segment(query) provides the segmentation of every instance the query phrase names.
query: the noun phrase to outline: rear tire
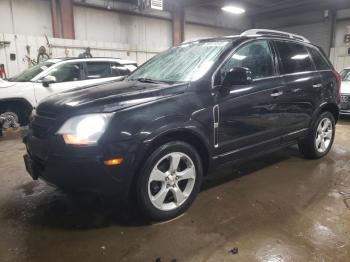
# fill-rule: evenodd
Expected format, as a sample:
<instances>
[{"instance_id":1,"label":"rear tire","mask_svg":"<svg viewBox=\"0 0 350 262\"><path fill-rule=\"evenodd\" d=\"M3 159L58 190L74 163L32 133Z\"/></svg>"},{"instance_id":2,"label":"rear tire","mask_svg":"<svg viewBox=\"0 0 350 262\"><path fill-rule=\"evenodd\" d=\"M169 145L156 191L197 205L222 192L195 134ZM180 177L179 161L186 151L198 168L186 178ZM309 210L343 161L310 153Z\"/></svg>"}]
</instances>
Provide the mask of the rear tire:
<instances>
[{"instance_id":1,"label":"rear tire","mask_svg":"<svg viewBox=\"0 0 350 262\"><path fill-rule=\"evenodd\" d=\"M313 124L309 131L307 137L299 142L299 149L302 154L307 158L312 159L318 159L323 157L323 156L327 155L331 148L334 140L335 134L335 120L333 114L327 111L320 114L317 119Z\"/></svg>"},{"instance_id":2,"label":"rear tire","mask_svg":"<svg viewBox=\"0 0 350 262\"><path fill-rule=\"evenodd\" d=\"M202 180L203 172L202 162L200 157L196 150L190 145L184 142L178 141L174 141L165 144L158 148L149 156L138 175L136 195L137 203L139 208L146 217L153 221L160 221L172 219L184 213L190 206L200 190Z\"/></svg>"}]
</instances>

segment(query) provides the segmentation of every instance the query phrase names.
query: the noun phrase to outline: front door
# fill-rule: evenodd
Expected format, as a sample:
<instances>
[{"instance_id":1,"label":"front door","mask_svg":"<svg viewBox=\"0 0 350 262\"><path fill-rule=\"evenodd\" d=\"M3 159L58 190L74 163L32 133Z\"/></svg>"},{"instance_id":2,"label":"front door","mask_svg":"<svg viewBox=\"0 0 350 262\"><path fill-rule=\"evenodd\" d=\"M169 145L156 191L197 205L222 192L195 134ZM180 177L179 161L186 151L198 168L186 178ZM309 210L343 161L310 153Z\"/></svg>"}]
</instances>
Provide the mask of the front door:
<instances>
[{"instance_id":1,"label":"front door","mask_svg":"<svg viewBox=\"0 0 350 262\"><path fill-rule=\"evenodd\" d=\"M254 40L241 47L234 53L230 59L225 62L216 75L214 81L215 86L221 85L228 71L236 67L242 67L250 69L253 75L253 82L248 85L233 86L229 88L216 88L216 99L219 116L219 124L217 130L218 134L217 147L219 152L223 157L223 161L232 160L238 152L241 158L243 153L259 147L265 149L269 146L275 146L279 144L279 137L282 133L280 124L284 116L279 109L279 101L283 95L284 84L282 80L276 73L273 53L267 40Z\"/></svg>"},{"instance_id":2,"label":"front door","mask_svg":"<svg viewBox=\"0 0 350 262\"><path fill-rule=\"evenodd\" d=\"M59 93L65 91L70 90L83 85L83 81L81 81L83 78L83 64L80 62L69 62L58 65L51 70L49 72L46 76L50 75L56 77L56 82L50 84L47 88L39 81L34 83L34 88L36 100L37 104L43 99L51 95Z\"/></svg>"}]
</instances>

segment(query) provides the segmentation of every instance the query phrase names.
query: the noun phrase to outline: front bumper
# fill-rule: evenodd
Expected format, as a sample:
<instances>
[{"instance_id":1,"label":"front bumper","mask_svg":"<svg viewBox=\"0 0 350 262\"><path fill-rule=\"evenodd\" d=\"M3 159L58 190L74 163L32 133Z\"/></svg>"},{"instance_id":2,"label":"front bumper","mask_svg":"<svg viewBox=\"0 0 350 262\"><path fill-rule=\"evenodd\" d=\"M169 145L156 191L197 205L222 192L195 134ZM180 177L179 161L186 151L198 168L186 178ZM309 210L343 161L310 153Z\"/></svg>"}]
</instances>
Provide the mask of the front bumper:
<instances>
[{"instance_id":1,"label":"front bumper","mask_svg":"<svg viewBox=\"0 0 350 262\"><path fill-rule=\"evenodd\" d=\"M343 116L347 115L350 115L350 110L340 110L340 115L345 115Z\"/></svg>"},{"instance_id":2,"label":"front bumper","mask_svg":"<svg viewBox=\"0 0 350 262\"><path fill-rule=\"evenodd\" d=\"M343 115L350 115L350 94L342 94L341 97L340 110L340 114Z\"/></svg>"},{"instance_id":3,"label":"front bumper","mask_svg":"<svg viewBox=\"0 0 350 262\"><path fill-rule=\"evenodd\" d=\"M127 199L133 176L136 170L135 166L135 155L137 144L131 141L116 144L110 143L93 147L75 147L65 145L61 137L57 136L53 136L46 139L40 139L29 133L24 140L27 149L27 153L24 157L25 166L28 172L33 179L43 179L48 183L57 187L65 191L74 192L92 192L107 195L119 195L123 200ZM124 161L121 165L111 167L104 165L103 161L111 158L123 157Z\"/></svg>"}]
</instances>

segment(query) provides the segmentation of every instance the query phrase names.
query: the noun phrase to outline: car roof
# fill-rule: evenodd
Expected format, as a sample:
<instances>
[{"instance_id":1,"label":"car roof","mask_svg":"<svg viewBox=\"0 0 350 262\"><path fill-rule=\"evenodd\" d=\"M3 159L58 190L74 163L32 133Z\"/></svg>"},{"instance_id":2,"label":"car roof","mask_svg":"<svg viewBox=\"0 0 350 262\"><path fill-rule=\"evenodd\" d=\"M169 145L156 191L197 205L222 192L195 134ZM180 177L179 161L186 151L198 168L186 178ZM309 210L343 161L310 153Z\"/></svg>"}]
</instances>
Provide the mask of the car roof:
<instances>
[{"instance_id":1,"label":"car roof","mask_svg":"<svg viewBox=\"0 0 350 262\"><path fill-rule=\"evenodd\" d=\"M66 61L81 61L85 62L94 61L104 61L115 62L121 64L135 64L136 66L137 62L136 61L126 60L118 58L104 57L83 58L82 58L71 57L67 57L63 58L52 58L45 61L55 63Z\"/></svg>"}]
</instances>

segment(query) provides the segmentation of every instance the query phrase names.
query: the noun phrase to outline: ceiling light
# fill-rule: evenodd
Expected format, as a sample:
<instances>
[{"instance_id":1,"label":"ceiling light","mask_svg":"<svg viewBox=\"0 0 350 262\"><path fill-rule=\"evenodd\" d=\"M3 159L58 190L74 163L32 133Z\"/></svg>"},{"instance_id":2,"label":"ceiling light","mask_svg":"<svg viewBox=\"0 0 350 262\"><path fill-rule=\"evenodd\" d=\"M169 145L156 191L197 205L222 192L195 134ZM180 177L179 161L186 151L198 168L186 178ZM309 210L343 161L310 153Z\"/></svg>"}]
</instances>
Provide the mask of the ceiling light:
<instances>
[{"instance_id":1,"label":"ceiling light","mask_svg":"<svg viewBox=\"0 0 350 262\"><path fill-rule=\"evenodd\" d=\"M240 14L245 13L245 9L235 6L229 5L227 6L222 7L222 10L230 13L236 14Z\"/></svg>"}]
</instances>

